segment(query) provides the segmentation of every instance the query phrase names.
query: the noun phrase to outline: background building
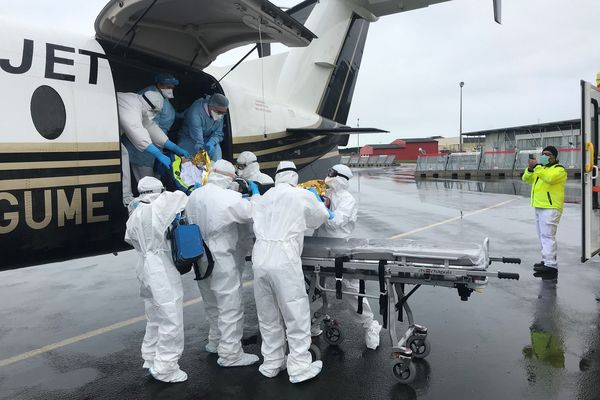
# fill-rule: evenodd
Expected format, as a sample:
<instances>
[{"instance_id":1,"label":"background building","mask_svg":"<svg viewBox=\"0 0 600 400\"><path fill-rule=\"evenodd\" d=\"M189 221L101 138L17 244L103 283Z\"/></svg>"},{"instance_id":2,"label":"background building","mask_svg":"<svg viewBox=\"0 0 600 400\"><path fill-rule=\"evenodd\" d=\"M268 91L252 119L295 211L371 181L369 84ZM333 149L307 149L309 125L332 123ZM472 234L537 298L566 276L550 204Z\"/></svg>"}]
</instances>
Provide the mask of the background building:
<instances>
[{"instance_id":1,"label":"background building","mask_svg":"<svg viewBox=\"0 0 600 400\"><path fill-rule=\"evenodd\" d=\"M534 150L542 148L548 145L552 145L559 149L564 148L578 148L581 146L580 123L579 119L569 120L504 128L473 132L463 133L463 139L475 140L482 146L484 151L521 150Z\"/></svg>"},{"instance_id":2,"label":"background building","mask_svg":"<svg viewBox=\"0 0 600 400\"><path fill-rule=\"evenodd\" d=\"M434 137L438 142L438 148L439 152L449 152L447 153L459 152L460 148L459 136L446 138L442 137ZM470 136L468 137L463 137L463 151L471 152L480 150L481 143L485 140L480 137L476 136Z\"/></svg>"},{"instance_id":3,"label":"background building","mask_svg":"<svg viewBox=\"0 0 600 400\"><path fill-rule=\"evenodd\" d=\"M413 139L397 139L389 144L376 144L363 146L360 150L360 156L383 155L394 155L396 162L416 160L419 154L430 153L438 153L438 144L437 140L430 138L415 138Z\"/></svg>"}]
</instances>

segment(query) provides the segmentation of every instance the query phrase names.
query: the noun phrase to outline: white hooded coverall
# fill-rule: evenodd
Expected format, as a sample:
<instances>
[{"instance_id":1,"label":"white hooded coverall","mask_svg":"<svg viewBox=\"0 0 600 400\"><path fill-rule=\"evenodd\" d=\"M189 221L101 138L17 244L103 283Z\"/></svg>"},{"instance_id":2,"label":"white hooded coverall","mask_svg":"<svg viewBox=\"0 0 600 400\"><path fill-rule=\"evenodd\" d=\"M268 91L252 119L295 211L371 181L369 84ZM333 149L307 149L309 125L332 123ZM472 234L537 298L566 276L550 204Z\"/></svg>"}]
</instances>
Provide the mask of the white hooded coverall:
<instances>
[{"instance_id":1,"label":"white hooded coverall","mask_svg":"<svg viewBox=\"0 0 600 400\"><path fill-rule=\"evenodd\" d=\"M125 134L132 144L139 150L143 152L147 149L150 144L154 144L161 149L169 138L152 119L161 110L164 101L161 94L157 92L150 92L148 95L153 103L156 103L157 110L151 110L150 105L145 102L142 96L135 93L125 93L117 92L117 98L120 130L121 134ZM145 176L152 176L153 172L152 168L135 165L130 166L129 158L129 154L125 146L121 144L121 152L123 169L123 176L122 185L124 201L127 204L133 197L131 186L130 168L132 169L135 177L138 182Z\"/></svg>"},{"instance_id":2,"label":"white hooded coverall","mask_svg":"<svg viewBox=\"0 0 600 400\"><path fill-rule=\"evenodd\" d=\"M243 270L246 264L246 256L250 255L254 241L254 235L252 226L252 222L248 224L242 224L238 225L238 232L237 261L237 265L241 274ZM268 175L261 172L259 165L256 161L247 165L243 170L239 170L238 173L241 178L254 181L263 185L268 185L274 183L273 179ZM238 158L238 163L240 162L240 158ZM241 154L248 153L249 152L244 152Z\"/></svg>"},{"instance_id":3,"label":"white hooded coverall","mask_svg":"<svg viewBox=\"0 0 600 400\"><path fill-rule=\"evenodd\" d=\"M328 212L323 203L319 202L311 192L296 187L298 176L296 172L287 171L276 174L275 186L258 199L254 205L253 216L256 239L252 254L254 277L254 290L258 317L262 339L262 354L265 362L258 369L266 376L273 377L284 367L286 335L290 351L287 358L287 369L291 382L298 382L314 376L319 372L322 365L320 361L313 363L309 349L311 342L310 328L311 320L309 305L301 263L301 255L305 230L317 228L328 219ZM318 364L318 371L312 372L313 364Z\"/></svg>"},{"instance_id":4,"label":"white hooded coverall","mask_svg":"<svg viewBox=\"0 0 600 400\"><path fill-rule=\"evenodd\" d=\"M248 365L259 360L255 355L252 362L243 351L241 344L243 332L243 306L241 294L241 275L237 269L235 256L238 237L238 224L251 222L252 206L251 202L242 198L241 194L228 189L234 178L220 174L213 169L210 174L206 185L193 191L186 209L186 213L189 221L200 226L203 238L212 254L215 263L212 273L208 278L198 281L210 325L207 349L217 349L219 355L218 364L222 366ZM221 164L230 166L232 176L235 170L232 165L224 160L220 160L212 166L217 169Z\"/></svg>"},{"instance_id":5,"label":"white hooded coverall","mask_svg":"<svg viewBox=\"0 0 600 400\"><path fill-rule=\"evenodd\" d=\"M348 238L354 230L358 211L355 199L348 190L349 186L349 181L343 177L338 176L334 177L327 177L325 181L328 187L326 195L331 199L331 209L334 214L334 218L327 221L315 232L315 236L324 237ZM381 328L378 322L374 320L374 315L367 299L363 297L363 307L362 314L357 313L358 297L344 294L343 297L352 320L362 325L366 332L366 337L367 347L374 349L379 345L379 333ZM343 291L359 292L359 280L343 278L342 283Z\"/></svg>"},{"instance_id":6,"label":"white hooded coverall","mask_svg":"<svg viewBox=\"0 0 600 400\"><path fill-rule=\"evenodd\" d=\"M139 203L127 221L126 228L125 241L133 246L140 256L137 268L137 275L141 284L140 295L144 299L147 324L141 350L145 365L153 370L157 379L168 381L171 375L180 372L178 362L184 347L183 312L183 292L180 274L173 263L171 253L171 243L166 237L167 229L175 218L184 208L188 200L184 193L179 191L139 196Z\"/></svg>"}]
</instances>

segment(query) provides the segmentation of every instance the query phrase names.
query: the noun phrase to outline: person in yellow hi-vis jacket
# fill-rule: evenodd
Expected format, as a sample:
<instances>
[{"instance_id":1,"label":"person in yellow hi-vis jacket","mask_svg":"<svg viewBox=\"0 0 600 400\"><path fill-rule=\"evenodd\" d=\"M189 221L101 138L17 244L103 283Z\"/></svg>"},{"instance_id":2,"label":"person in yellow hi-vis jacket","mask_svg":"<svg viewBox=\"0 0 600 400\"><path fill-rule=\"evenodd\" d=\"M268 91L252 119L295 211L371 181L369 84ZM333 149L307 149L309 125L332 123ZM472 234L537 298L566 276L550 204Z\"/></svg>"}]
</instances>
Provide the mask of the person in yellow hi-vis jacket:
<instances>
[{"instance_id":1,"label":"person in yellow hi-vis jacket","mask_svg":"<svg viewBox=\"0 0 600 400\"><path fill-rule=\"evenodd\" d=\"M529 159L528 167L524 172L521 180L532 185L531 194L531 206L535 208L536 223L538 236L541 243L542 262L534 264L534 276L554 279L557 275L557 257L556 232L562 214L564 203L564 194L567 177L566 169L558 163L558 150L553 146L547 146L543 150L539 160Z\"/></svg>"}]
</instances>

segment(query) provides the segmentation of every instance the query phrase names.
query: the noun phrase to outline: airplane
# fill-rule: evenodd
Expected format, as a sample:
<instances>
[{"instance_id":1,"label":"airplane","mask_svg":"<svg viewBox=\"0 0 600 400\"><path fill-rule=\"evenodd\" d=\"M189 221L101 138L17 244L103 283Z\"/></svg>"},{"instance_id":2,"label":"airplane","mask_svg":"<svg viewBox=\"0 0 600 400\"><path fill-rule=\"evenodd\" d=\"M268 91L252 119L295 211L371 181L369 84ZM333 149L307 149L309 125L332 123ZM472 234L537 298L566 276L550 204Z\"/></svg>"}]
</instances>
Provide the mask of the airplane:
<instances>
[{"instance_id":1,"label":"airplane","mask_svg":"<svg viewBox=\"0 0 600 400\"><path fill-rule=\"evenodd\" d=\"M430 6L447 0L306 0L286 11L265 0L110 0L95 20L96 38L64 32L60 28L44 29L0 17L0 74L5 91L16 94L3 102L0 123L0 270L115 252L128 248L123 239L127 212L122 203L122 172L116 92L136 92L150 83L157 72L172 72L180 81L173 104L178 111L184 110L195 100L207 94L224 93L231 102L225 123L226 138L222 144L224 159L234 160L241 151L253 150L265 172L273 172L280 160L293 160L298 167L301 179L321 178L327 169L339 161L338 146L347 145L349 134L381 131L369 128L350 128L346 124L369 26L380 17ZM217 56L230 49L254 43L260 58L237 63L232 69L210 66ZM288 52L270 55L269 43L281 43L291 48ZM500 0L494 0L495 20L500 24Z\"/></svg>"}]
</instances>

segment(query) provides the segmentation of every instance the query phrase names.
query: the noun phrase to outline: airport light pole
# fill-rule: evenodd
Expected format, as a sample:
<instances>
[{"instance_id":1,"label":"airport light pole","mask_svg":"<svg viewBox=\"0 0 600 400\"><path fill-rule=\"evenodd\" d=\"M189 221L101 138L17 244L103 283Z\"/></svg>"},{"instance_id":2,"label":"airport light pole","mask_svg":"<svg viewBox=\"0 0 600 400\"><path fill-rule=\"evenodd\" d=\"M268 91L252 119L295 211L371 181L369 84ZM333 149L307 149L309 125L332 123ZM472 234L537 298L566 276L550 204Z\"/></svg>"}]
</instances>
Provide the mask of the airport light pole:
<instances>
[{"instance_id":1,"label":"airport light pole","mask_svg":"<svg viewBox=\"0 0 600 400\"><path fill-rule=\"evenodd\" d=\"M459 84L460 88L460 107L459 116L460 120L459 135L459 151L462 152L463 150L462 128L462 89L465 83L461 81Z\"/></svg>"}]
</instances>

